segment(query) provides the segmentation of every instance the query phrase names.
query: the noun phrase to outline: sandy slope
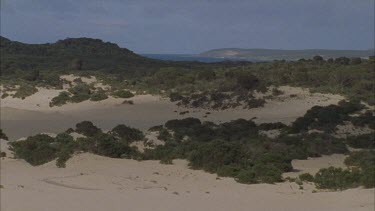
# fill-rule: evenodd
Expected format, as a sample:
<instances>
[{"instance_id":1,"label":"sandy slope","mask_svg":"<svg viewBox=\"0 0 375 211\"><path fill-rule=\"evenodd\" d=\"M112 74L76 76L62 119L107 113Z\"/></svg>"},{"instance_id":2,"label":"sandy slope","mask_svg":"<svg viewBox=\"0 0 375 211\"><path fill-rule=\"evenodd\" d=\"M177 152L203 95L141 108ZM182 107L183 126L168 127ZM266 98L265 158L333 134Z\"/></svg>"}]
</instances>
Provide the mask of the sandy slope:
<instances>
[{"instance_id":1,"label":"sandy slope","mask_svg":"<svg viewBox=\"0 0 375 211\"><path fill-rule=\"evenodd\" d=\"M80 154L68 161L66 169L58 169L53 162L37 167L32 167L23 161L5 158L1 163L1 183L4 187L1 191L1 210L10 210L15 211L20 210L88 210L93 211L98 210L153 210L157 211L174 210L210 210L214 211L227 210L299 210L338 210L342 211L349 210L373 210L374 202L374 189L354 189L341 192L324 192L312 193L313 185L304 184L305 190L299 190L298 186L294 183L247 185L240 184L229 178L218 178L214 175L200 171L188 169L185 161L177 160L174 165L163 165L155 161L138 162L138 161L107 158L89 154Z\"/></svg>"},{"instance_id":2,"label":"sandy slope","mask_svg":"<svg viewBox=\"0 0 375 211\"><path fill-rule=\"evenodd\" d=\"M335 104L344 98L338 95L324 94L310 94L307 89L288 87L281 87L285 94L273 100L269 100L263 108L258 108L249 110L245 109L232 109L221 111L217 111L198 109L188 109L176 106L175 104L158 96L146 95L139 95L132 98L134 105L122 105L123 99L110 98L106 100L98 102L87 101L76 104L70 104L59 107L49 107L50 100L60 92L54 90L40 89L39 92L23 100L9 97L1 100L1 126L6 133L12 140L42 132L60 132L70 127L81 121L86 120L92 121L103 129L109 129L121 123L142 129L147 129L152 126L163 124L169 120L178 118L195 117L208 121L223 122L241 118L250 119L255 117L256 122L279 122L290 123L303 114L314 105L324 105ZM189 110L189 114L180 115L179 112ZM291 99L290 95L297 95ZM207 112L212 113L205 117Z\"/></svg>"},{"instance_id":3,"label":"sandy slope","mask_svg":"<svg viewBox=\"0 0 375 211\"><path fill-rule=\"evenodd\" d=\"M90 154L78 154L68 161L66 169L58 169L53 162L37 167L32 167L24 161L7 158L0 159L0 184L4 186L1 190L1 210L11 211L70 210L86 210L90 211L103 210L153 210L157 211L176 210L203 210L207 211L248 210L310 210L341 210L374 210L374 189L354 189L341 192L324 192L312 193L314 186L306 183L303 191L294 183L247 185L240 184L229 178L219 178L215 175L188 169L186 161L174 161L174 165L163 165L156 161L148 161L140 162L132 160L106 158ZM42 89L36 94L29 97L24 100L9 98L1 100L1 126L12 140L41 132L60 132L83 120L90 120L104 129L108 129L118 124L123 123L143 129L163 123L167 120L191 116L217 122L243 118L249 119L255 117L257 122L274 122L278 121L289 123L315 105L327 105L336 103L343 98L337 95L311 94L307 91L299 88L281 87L285 94L274 100L268 101L264 108L245 110L208 111L212 113L205 118L207 110L190 110L189 114L181 116L179 112L187 110L157 96L145 95L133 97L134 105L121 105L122 100L111 98L101 102L86 102L50 108L47 104L51 98L57 95L59 91ZM320 168L332 165L343 166L344 155L335 155L301 161L297 160L293 161L293 167L299 171L286 174L283 176L295 176L304 172L314 173ZM1 141L1 150L6 151L7 146L5 141ZM298 96L290 98L291 93ZM69 81L75 79L68 76ZM8 150L7 155L12 156Z\"/></svg>"}]
</instances>

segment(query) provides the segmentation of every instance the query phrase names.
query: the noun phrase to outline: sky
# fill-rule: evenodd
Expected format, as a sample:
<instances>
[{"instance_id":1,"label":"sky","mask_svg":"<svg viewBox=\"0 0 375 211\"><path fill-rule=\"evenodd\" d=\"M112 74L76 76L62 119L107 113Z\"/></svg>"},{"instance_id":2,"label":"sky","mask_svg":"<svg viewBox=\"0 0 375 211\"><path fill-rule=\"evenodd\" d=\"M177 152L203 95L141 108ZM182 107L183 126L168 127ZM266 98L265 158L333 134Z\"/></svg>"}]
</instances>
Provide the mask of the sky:
<instances>
[{"instance_id":1,"label":"sky","mask_svg":"<svg viewBox=\"0 0 375 211\"><path fill-rule=\"evenodd\" d=\"M374 0L1 0L1 35L13 40L29 43L51 43L61 39L80 37L96 38L115 43L138 53L178 53L182 54L199 53L210 49L234 47L241 48L300 49L367 49L374 48Z\"/></svg>"}]
</instances>

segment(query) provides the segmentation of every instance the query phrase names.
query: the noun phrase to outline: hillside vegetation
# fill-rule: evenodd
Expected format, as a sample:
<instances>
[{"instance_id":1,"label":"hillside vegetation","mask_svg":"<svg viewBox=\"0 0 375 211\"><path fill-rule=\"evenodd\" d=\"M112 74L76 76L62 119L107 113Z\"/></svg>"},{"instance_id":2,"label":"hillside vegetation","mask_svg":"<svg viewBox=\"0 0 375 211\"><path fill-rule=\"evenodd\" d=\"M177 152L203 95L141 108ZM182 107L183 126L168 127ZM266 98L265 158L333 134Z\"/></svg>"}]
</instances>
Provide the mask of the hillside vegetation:
<instances>
[{"instance_id":1,"label":"hillside vegetation","mask_svg":"<svg viewBox=\"0 0 375 211\"><path fill-rule=\"evenodd\" d=\"M362 100L370 104L374 104L375 77L374 70L375 61L373 56L367 59L342 57L326 59L320 56L315 56L310 59L301 59L297 61L277 61L261 63L239 62L200 63L196 62L172 62L155 60L142 57L126 49L118 47L116 44L104 42L100 40L87 38L65 39L52 44L26 44L9 40L1 37L1 83L12 90L15 85L21 85L21 89L15 97L25 98L36 91L29 86L43 86L61 89L63 82L59 76L63 74L73 74L85 76L93 75L116 90L131 90L156 94L164 94L180 105L191 107L206 107L216 109L223 109L240 106L247 108L252 108L262 106L265 99L256 97L255 93L263 93L267 91L269 86L290 85L310 88L314 91L342 94L349 98ZM76 99L70 100L66 97L57 103L69 101L76 102L91 99L87 94ZM100 100L106 98L105 94L93 92L92 100ZM277 90L274 90L273 94L277 94Z\"/></svg>"}]
</instances>

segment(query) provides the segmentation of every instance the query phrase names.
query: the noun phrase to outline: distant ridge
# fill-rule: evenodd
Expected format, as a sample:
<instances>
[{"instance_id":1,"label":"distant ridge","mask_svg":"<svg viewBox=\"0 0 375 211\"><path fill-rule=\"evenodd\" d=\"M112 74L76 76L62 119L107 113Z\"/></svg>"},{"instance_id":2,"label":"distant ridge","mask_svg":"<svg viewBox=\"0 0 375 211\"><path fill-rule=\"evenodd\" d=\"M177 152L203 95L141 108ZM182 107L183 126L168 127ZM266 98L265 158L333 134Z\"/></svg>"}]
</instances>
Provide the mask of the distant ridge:
<instances>
[{"instance_id":1,"label":"distant ridge","mask_svg":"<svg viewBox=\"0 0 375 211\"><path fill-rule=\"evenodd\" d=\"M340 50L318 49L294 50L266 49L253 49L231 48L224 48L220 49L215 49L201 53L200 56L219 58L239 58L251 60L269 61L274 60L296 60L304 58L305 59L310 59L315 56L319 55L326 59L328 58L347 57L366 57L374 55L374 49L366 50Z\"/></svg>"}]
</instances>

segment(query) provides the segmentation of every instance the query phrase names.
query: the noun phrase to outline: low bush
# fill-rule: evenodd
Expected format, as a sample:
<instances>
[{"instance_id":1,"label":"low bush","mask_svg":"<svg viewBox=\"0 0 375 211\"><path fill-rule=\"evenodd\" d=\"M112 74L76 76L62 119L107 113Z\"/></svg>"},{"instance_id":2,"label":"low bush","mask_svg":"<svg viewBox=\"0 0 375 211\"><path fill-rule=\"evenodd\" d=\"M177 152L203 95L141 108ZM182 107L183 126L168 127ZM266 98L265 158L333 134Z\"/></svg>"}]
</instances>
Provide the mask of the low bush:
<instances>
[{"instance_id":1,"label":"low bush","mask_svg":"<svg viewBox=\"0 0 375 211\"><path fill-rule=\"evenodd\" d=\"M125 125L121 124L122 125L118 125L111 130L111 132L113 135L129 142L142 140L144 137L143 133L139 130L134 128L129 127Z\"/></svg>"},{"instance_id":2,"label":"low bush","mask_svg":"<svg viewBox=\"0 0 375 211\"><path fill-rule=\"evenodd\" d=\"M30 136L26 140L14 142L10 142L11 148L14 152L16 158L20 158L25 160L32 165L40 165L51 161L57 157L57 151L58 151L56 147L53 143L55 138L42 134L38 134L40 135Z\"/></svg>"},{"instance_id":3,"label":"low bush","mask_svg":"<svg viewBox=\"0 0 375 211\"><path fill-rule=\"evenodd\" d=\"M355 148L370 149L375 149L375 133L371 133L369 134L364 134L356 136L350 136L346 139L346 143L351 147Z\"/></svg>"},{"instance_id":4,"label":"low bush","mask_svg":"<svg viewBox=\"0 0 375 211\"><path fill-rule=\"evenodd\" d=\"M93 124L92 122L88 121L83 121L81 122L76 124L76 128L75 130L76 132L84 135L87 136L91 137L96 135L100 133L101 133L101 129L100 129Z\"/></svg>"},{"instance_id":5,"label":"low bush","mask_svg":"<svg viewBox=\"0 0 375 211\"><path fill-rule=\"evenodd\" d=\"M116 91L112 94L114 97L123 98L129 98L134 97L134 94L127 90L119 90L117 91Z\"/></svg>"},{"instance_id":6,"label":"low bush","mask_svg":"<svg viewBox=\"0 0 375 211\"><path fill-rule=\"evenodd\" d=\"M314 176L309 173L304 173L300 175L299 174L299 178L301 181L310 182L314 182Z\"/></svg>"},{"instance_id":7,"label":"low bush","mask_svg":"<svg viewBox=\"0 0 375 211\"><path fill-rule=\"evenodd\" d=\"M8 140L8 139L7 135L3 132L1 128L0 129L0 139L7 140Z\"/></svg>"},{"instance_id":8,"label":"low bush","mask_svg":"<svg viewBox=\"0 0 375 211\"><path fill-rule=\"evenodd\" d=\"M33 86L32 85L28 85L24 84L25 85L21 85L20 87L13 96L14 98L18 98L25 99L27 97L32 95L38 91L38 89L37 89Z\"/></svg>"},{"instance_id":9,"label":"low bush","mask_svg":"<svg viewBox=\"0 0 375 211\"><path fill-rule=\"evenodd\" d=\"M358 187L360 183L360 172L355 170L344 170L340 168L330 167L325 169L321 169L316 173L314 181L317 187L321 189L346 190L345 189L351 188Z\"/></svg>"},{"instance_id":10,"label":"low bush","mask_svg":"<svg viewBox=\"0 0 375 211\"><path fill-rule=\"evenodd\" d=\"M61 106L65 104L69 101L70 101L70 93L65 91L61 92L60 91L59 95L53 98L52 99L50 103L50 107L57 106Z\"/></svg>"},{"instance_id":11,"label":"low bush","mask_svg":"<svg viewBox=\"0 0 375 211\"><path fill-rule=\"evenodd\" d=\"M108 97L104 91L99 91L92 93L90 96L90 100L93 101L100 101L104 100L109 98Z\"/></svg>"}]
</instances>

